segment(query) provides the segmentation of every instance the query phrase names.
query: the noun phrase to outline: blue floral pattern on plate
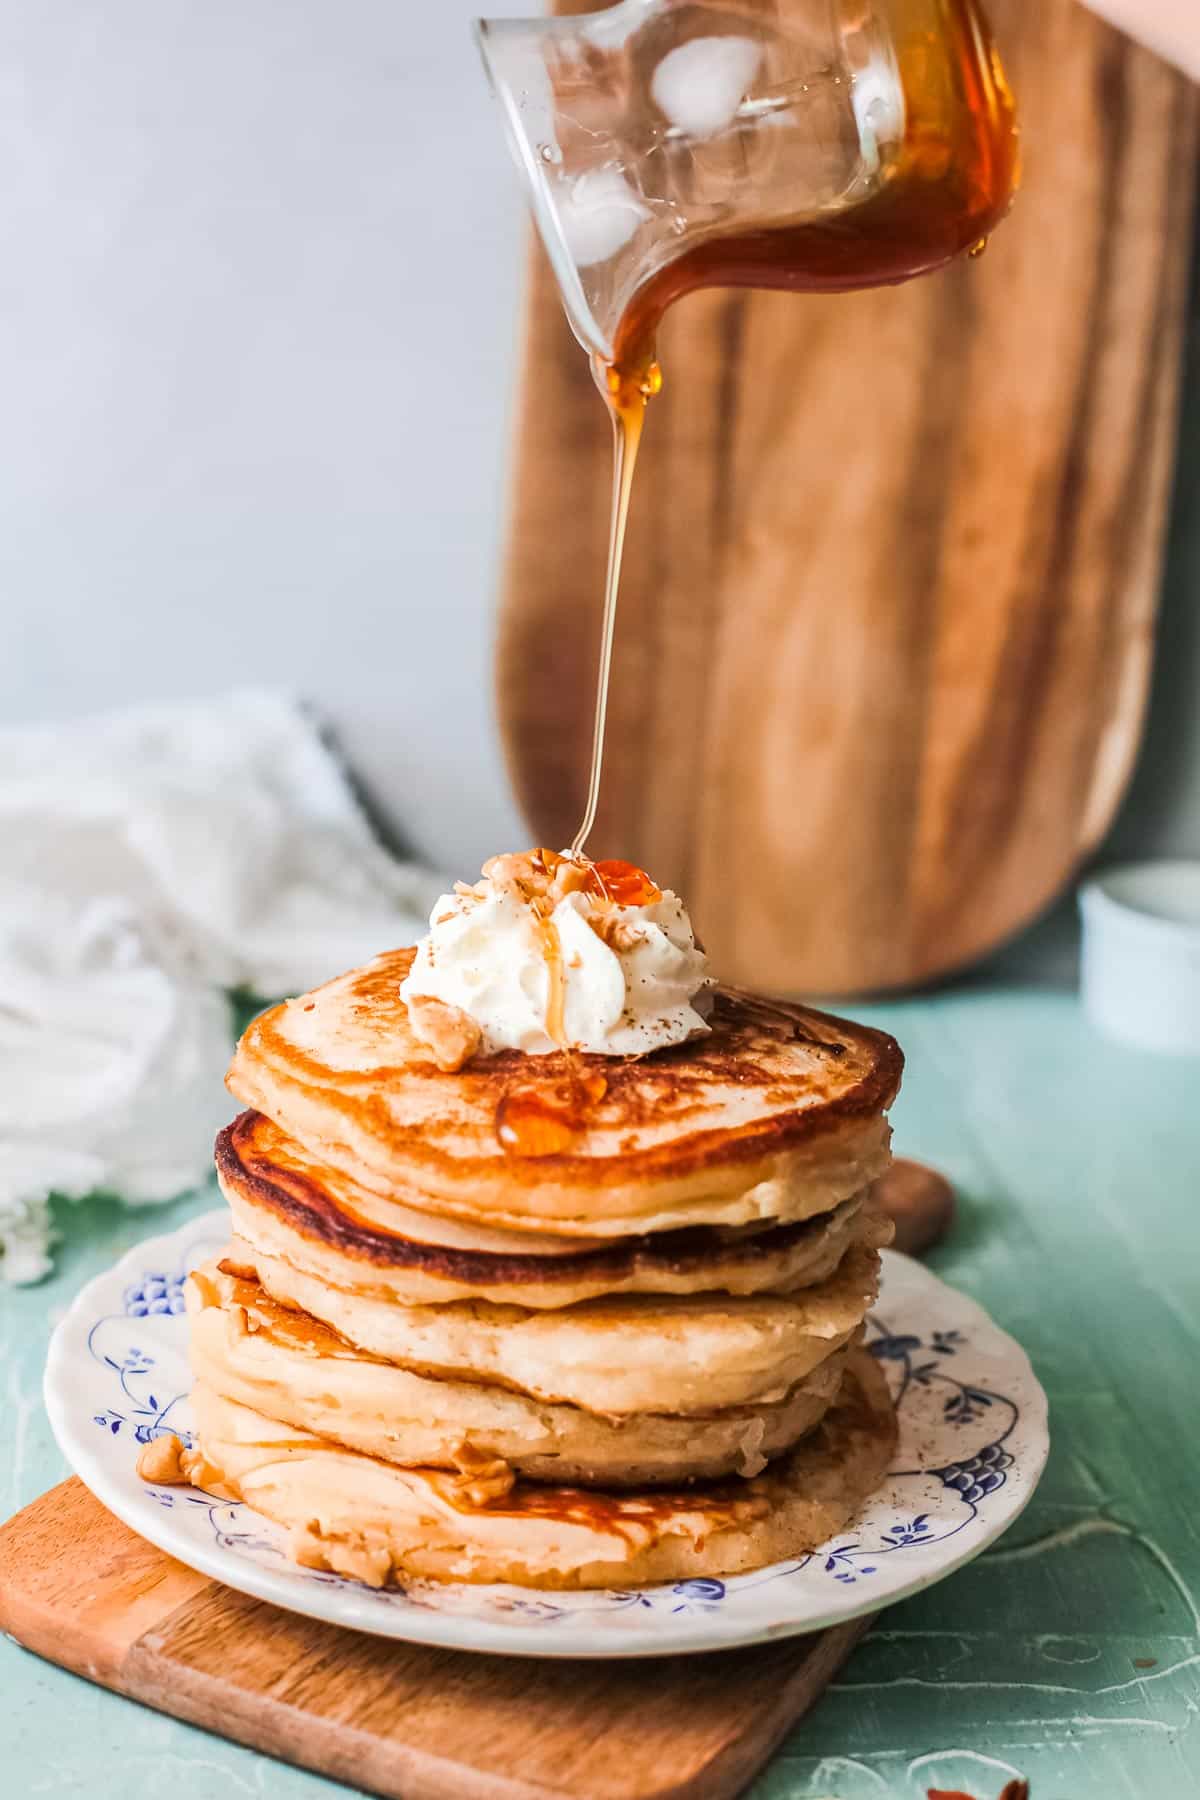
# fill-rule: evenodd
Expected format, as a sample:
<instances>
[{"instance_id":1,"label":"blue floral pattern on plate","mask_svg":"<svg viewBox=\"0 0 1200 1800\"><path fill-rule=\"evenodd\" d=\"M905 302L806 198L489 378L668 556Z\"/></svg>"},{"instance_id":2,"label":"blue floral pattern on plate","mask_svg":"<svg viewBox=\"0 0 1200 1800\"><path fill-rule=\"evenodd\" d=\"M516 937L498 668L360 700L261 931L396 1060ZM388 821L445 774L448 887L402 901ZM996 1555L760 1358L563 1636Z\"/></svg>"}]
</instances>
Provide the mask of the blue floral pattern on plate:
<instances>
[{"instance_id":1,"label":"blue floral pattern on plate","mask_svg":"<svg viewBox=\"0 0 1200 1800\"><path fill-rule=\"evenodd\" d=\"M60 1447L98 1497L137 1531L183 1561L233 1586L304 1613L378 1633L463 1648L545 1655L646 1655L729 1646L822 1627L917 1591L975 1556L1019 1515L1041 1473L1048 1447L1045 1398L1024 1354L975 1304L908 1259L886 1251L881 1301L868 1323L868 1346L889 1379L901 1423L896 1466L851 1529L813 1554L726 1580L699 1578L644 1589L558 1594L512 1588L423 1583L382 1591L289 1562L280 1530L245 1506L187 1489L144 1485L134 1471L139 1447L167 1431L190 1438L184 1281L189 1270L228 1241L228 1215L221 1211L140 1247L84 1290L54 1335L46 1375L47 1405Z\"/></svg>"}]
</instances>

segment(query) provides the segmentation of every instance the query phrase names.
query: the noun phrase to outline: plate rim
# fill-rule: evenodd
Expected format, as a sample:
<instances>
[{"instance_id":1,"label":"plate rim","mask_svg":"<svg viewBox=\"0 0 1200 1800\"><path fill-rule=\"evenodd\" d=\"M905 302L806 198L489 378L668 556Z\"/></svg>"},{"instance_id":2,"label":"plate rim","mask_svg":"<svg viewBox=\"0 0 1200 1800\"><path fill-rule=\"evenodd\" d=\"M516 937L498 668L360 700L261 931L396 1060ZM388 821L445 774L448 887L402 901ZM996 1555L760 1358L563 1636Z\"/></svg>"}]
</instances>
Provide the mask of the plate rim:
<instances>
[{"instance_id":1,"label":"plate rim","mask_svg":"<svg viewBox=\"0 0 1200 1800\"><path fill-rule=\"evenodd\" d=\"M55 1440L70 1469L109 1512L157 1549L225 1586L303 1616L375 1636L459 1651L541 1659L619 1660L713 1653L817 1633L896 1604L958 1572L1017 1523L1036 1491L1049 1456L1048 1399L1025 1349L973 1298L916 1260L891 1249L883 1252L885 1271L889 1260L906 1266L977 1314L1029 1389L1022 1401L1022 1418L1037 1434L1022 1462L1023 1484L997 1528L949 1553L933 1572L925 1567L881 1594L877 1588L852 1599L840 1589L841 1604L813 1617L766 1620L759 1626L731 1621L724 1632L713 1619L699 1614L690 1625L677 1624L669 1640L660 1643L620 1636L581 1639L582 1625L537 1636L504 1623L449 1611L382 1611L372 1604L373 1589L347 1605L352 1588L325 1588L304 1583L299 1571L277 1570L234 1557L215 1540L180 1549L168 1527L167 1511L143 1509L112 1474L97 1445L75 1430L68 1375L76 1354L74 1336L96 1298L122 1276L133 1277L159 1258L181 1255L189 1239L219 1235L231 1228L228 1206L221 1206L140 1240L80 1288L50 1336L43 1379L43 1400ZM146 1528L162 1519L162 1532Z\"/></svg>"}]
</instances>

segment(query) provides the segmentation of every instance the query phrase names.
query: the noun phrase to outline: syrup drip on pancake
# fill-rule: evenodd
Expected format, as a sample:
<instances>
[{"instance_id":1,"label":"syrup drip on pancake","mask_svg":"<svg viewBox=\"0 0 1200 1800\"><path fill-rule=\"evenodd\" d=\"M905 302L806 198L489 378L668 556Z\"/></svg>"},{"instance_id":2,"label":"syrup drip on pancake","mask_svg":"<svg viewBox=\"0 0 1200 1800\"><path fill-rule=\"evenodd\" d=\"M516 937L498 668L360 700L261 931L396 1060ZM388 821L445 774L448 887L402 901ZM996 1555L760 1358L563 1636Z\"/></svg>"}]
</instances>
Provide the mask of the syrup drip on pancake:
<instances>
[{"instance_id":1,"label":"syrup drip on pancake","mask_svg":"<svg viewBox=\"0 0 1200 1800\"><path fill-rule=\"evenodd\" d=\"M508 1154L532 1157L543 1157L567 1152L586 1126L590 1112L605 1096L608 1085L606 1077L598 1072L583 1074L578 1064L568 1056L568 1071L564 1079L553 1083L509 1089L496 1107L495 1126L497 1139Z\"/></svg>"},{"instance_id":2,"label":"syrup drip on pancake","mask_svg":"<svg viewBox=\"0 0 1200 1800\"><path fill-rule=\"evenodd\" d=\"M704 1533L711 1533L766 1516L770 1509L767 1499L748 1490L744 1478L735 1483L727 1480L706 1483L702 1488L626 1494L598 1489L521 1483L486 1509L521 1517L540 1518L615 1532L633 1547L646 1541L648 1536L655 1536L682 1511L703 1518ZM703 1535L697 1534L697 1548L703 1548Z\"/></svg>"}]
</instances>

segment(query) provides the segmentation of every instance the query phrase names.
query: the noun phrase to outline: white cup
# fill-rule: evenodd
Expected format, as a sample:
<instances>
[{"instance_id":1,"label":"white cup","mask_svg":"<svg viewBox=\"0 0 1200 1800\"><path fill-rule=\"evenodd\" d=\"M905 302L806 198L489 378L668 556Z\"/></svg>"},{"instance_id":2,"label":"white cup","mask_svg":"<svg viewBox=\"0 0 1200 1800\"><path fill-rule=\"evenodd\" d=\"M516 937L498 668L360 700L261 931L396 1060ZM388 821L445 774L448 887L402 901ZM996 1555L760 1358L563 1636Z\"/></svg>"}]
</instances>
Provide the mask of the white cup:
<instances>
[{"instance_id":1,"label":"white cup","mask_svg":"<svg viewBox=\"0 0 1200 1800\"><path fill-rule=\"evenodd\" d=\"M1081 977L1082 1000L1086 1016L1097 1029L1117 1041L1140 1048L1178 1055L1200 1055L1200 861L1166 861L1122 866L1101 873L1081 887L1079 901L1083 925Z\"/></svg>"}]
</instances>

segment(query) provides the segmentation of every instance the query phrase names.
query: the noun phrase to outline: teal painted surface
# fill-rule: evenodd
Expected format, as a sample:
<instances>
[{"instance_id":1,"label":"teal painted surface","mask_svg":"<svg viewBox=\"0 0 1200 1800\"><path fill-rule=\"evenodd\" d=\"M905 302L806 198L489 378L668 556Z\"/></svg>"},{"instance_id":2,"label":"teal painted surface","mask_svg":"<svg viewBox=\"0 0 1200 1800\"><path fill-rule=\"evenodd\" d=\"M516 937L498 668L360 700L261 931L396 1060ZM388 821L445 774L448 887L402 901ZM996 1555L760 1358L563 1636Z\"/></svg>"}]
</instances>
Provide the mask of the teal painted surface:
<instances>
[{"instance_id":1,"label":"teal painted surface","mask_svg":"<svg viewBox=\"0 0 1200 1800\"><path fill-rule=\"evenodd\" d=\"M1030 1778L1032 1800L1189 1800L1200 1791L1200 1507L1200 1064L1133 1055L1098 1041L1084 1026L1073 997L1045 991L963 991L860 1011L897 1031L910 1066L896 1117L899 1150L937 1162L959 1185L962 1209L955 1236L931 1258L938 1271L978 1299L1027 1346L1050 1397L1054 1447L1042 1489L1008 1538L968 1570L886 1614L816 1713L798 1728L754 1790L755 1800L922 1800L927 1787L957 1788L993 1800L1013 1773ZM151 1800L315 1800L347 1791L125 1703L0 1642L0 1788L6 1795ZM167 1209L131 1214L108 1202L63 1210L65 1242L53 1280L31 1291L0 1291L0 1513L15 1510L65 1473L40 1406L40 1371L51 1323L80 1284L137 1240L213 1203L211 1192Z\"/></svg>"}]
</instances>

